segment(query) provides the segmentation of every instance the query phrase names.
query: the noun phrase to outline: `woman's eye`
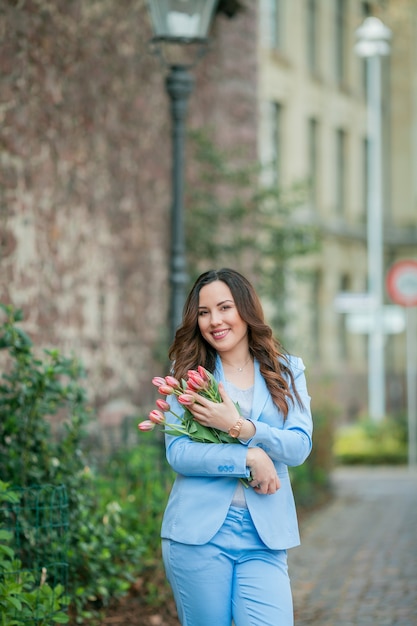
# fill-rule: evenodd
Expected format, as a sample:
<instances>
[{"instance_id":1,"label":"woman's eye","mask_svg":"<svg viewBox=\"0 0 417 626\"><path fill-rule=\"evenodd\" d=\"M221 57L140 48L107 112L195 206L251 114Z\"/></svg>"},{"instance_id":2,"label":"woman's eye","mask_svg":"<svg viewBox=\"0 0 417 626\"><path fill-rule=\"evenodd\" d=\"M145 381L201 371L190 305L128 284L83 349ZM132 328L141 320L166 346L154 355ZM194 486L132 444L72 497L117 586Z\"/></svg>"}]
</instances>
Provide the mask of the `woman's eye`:
<instances>
[{"instance_id":1,"label":"woman's eye","mask_svg":"<svg viewBox=\"0 0 417 626\"><path fill-rule=\"evenodd\" d=\"M207 312L208 311L204 311L203 310L199 311L198 315L201 316L205 315Z\"/></svg>"}]
</instances>

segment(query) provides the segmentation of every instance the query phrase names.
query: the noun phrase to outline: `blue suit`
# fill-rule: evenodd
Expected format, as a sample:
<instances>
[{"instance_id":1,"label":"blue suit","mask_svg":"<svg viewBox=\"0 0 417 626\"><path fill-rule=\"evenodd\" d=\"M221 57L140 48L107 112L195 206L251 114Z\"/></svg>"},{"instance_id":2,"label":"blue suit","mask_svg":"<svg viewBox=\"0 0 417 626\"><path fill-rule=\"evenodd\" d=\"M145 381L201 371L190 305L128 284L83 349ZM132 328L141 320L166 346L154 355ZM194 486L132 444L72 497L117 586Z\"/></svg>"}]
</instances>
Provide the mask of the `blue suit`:
<instances>
[{"instance_id":1,"label":"blue suit","mask_svg":"<svg viewBox=\"0 0 417 626\"><path fill-rule=\"evenodd\" d=\"M290 365L304 408L291 403L285 420L273 401L256 361L253 403L250 417L256 428L255 434L248 442L232 444L209 444L192 442L187 436L166 436L167 460L177 474L164 515L161 532L163 556L166 572L174 594L180 621L183 626L230 626L232 622L238 626L293 626L293 611L286 550L299 544L299 534L294 500L287 467L302 464L312 449L312 421L303 363L299 358L290 357ZM281 488L273 495L258 494L250 487L245 490L247 509L231 505L239 478L249 476L246 459L248 445L261 447L272 459L281 482ZM214 374L218 381L225 381L222 365L218 357ZM172 395L169 400L173 411L178 414L183 410ZM170 415L168 421L176 420Z\"/></svg>"},{"instance_id":2,"label":"blue suit","mask_svg":"<svg viewBox=\"0 0 417 626\"><path fill-rule=\"evenodd\" d=\"M258 494L251 487L246 490L247 505L257 531L264 544L272 549L286 549L299 544L299 532L293 495L287 467L301 465L309 454L312 446L312 420L310 410L310 399L307 390L303 364L300 358L290 357L290 364L296 387L304 406L304 411L299 407L297 401L290 405L286 421L275 405L259 369L259 364L255 361L255 374L254 397L251 418L256 428L254 437L242 445L234 444L208 444L192 442L188 437L166 436L167 460L178 475L173 486L162 524L162 537L189 544L204 544L214 536L224 522L239 478L249 476L246 462L247 446L260 446L273 460L281 482L281 488L273 495ZM214 375L217 380L224 381L224 372L219 358ZM172 408L178 415L182 410L176 399L171 397Z\"/></svg>"}]
</instances>

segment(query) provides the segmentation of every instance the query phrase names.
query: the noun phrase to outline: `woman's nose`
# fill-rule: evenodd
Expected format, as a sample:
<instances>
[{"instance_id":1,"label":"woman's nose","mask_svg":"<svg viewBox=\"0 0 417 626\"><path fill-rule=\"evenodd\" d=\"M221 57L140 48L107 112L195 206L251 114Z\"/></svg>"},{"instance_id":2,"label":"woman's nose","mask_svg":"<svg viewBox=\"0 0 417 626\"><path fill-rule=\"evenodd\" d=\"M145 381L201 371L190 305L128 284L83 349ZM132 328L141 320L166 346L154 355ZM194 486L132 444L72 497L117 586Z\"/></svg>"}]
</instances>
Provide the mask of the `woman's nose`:
<instances>
[{"instance_id":1,"label":"woman's nose","mask_svg":"<svg viewBox=\"0 0 417 626\"><path fill-rule=\"evenodd\" d=\"M221 314L219 311L213 311L211 317L211 324L214 326L216 326L222 323L222 319Z\"/></svg>"}]
</instances>

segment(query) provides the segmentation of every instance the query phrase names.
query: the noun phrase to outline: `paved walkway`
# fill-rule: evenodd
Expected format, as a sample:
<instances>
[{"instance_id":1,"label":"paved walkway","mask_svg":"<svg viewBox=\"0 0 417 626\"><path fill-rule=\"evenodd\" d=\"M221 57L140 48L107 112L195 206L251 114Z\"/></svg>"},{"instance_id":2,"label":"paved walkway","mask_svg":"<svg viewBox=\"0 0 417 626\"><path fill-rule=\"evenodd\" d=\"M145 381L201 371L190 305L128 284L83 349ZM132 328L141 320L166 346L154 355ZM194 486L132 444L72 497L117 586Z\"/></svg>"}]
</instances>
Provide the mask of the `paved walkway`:
<instances>
[{"instance_id":1,"label":"paved walkway","mask_svg":"<svg viewBox=\"0 0 417 626\"><path fill-rule=\"evenodd\" d=\"M289 564L294 596L296 626L417 626L417 471L406 468L352 468L336 469L332 477L336 497L328 506L309 517L301 526L301 546L289 551Z\"/></svg>"}]
</instances>

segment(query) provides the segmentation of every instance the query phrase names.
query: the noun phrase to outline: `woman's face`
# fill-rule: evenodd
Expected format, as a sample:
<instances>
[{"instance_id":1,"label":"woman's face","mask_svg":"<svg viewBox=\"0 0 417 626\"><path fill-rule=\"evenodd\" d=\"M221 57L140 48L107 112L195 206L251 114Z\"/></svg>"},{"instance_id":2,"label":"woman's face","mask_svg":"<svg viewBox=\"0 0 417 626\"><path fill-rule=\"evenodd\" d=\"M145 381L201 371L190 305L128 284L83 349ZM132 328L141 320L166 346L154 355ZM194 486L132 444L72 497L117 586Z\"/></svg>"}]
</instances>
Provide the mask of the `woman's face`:
<instances>
[{"instance_id":1,"label":"woman's face","mask_svg":"<svg viewBox=\"0 0 417 626\"><path fill-rule=\"evenodd\" d=\"M247 351L248 345L247 331L248 327L241 317L238 311L231 292L228 286L223 281L217 280L201 288L199 296L198 324L201 333L205 340L219 353L224 353L238 351L241 349Z\"/></svg>"}]
</instances>

